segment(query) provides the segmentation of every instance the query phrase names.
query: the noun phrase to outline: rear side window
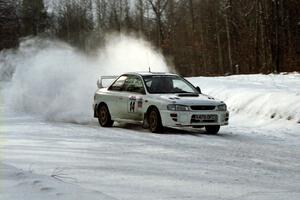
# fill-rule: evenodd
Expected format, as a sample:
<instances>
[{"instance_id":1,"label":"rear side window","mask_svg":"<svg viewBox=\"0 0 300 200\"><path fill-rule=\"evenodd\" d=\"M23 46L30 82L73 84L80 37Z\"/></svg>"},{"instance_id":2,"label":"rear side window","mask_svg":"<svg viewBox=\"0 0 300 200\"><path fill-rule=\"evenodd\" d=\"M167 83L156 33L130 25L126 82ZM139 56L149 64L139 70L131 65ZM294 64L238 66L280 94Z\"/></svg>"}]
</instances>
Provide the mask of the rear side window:
<instances>
[{"instance_id":1,"label":"rear side window","mask_svg":"<svg viewBox=\"0 0 300 200\"><path fill-rule=\"evenodd\" d=\"M128 77L126 76L122 76L120 77L110 86L108 90L118 91L122 91L125 81Z\"/></svg>"},{"instance_id":2,"label":"rear side window","mask_svg":"<svg viewBox=\"0 0 300 200\"><path fill-rule=\"evenodd\" d=\"M145 92L142 80L140 80L142 79L136 76L129 76L126 80L124 84L123 89L124 91L138 93L145 94Z\"/></svg>"}]
</instances>

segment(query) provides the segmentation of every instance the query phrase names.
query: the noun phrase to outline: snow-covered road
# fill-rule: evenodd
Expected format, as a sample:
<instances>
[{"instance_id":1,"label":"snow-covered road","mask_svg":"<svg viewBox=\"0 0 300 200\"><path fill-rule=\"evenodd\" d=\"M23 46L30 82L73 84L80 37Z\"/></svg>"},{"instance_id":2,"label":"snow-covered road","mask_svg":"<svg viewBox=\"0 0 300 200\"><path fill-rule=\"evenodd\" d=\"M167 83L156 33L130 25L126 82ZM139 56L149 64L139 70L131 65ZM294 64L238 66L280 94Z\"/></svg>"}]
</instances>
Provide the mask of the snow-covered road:
<instances>
[{"instance_id":1,"label":"snow-covered road","mask_svg":"<svg viewBox=\"0 0 300 200\"><path fill-rule=\"evenodd\" d=\"M111 128L100 128L95 121L87 125L67 123L51 123L31 117L7 113L0 123L5 124L1 139L2 163L24 170L23 173L30 177L25 180L23 176L12 176L16 184L6 185L0 195L0 199L17 199L16 194L25 193L19 199L47 199L74 199L74 190L82 196L75 195L76 199L118 199L122 200L143 199L270 199L300 199L300 141L296 129L284 130L272 130L285 132L285 137L271 136L262 132L264 128L258 129L240 126L239 121L233 119L230 126L222 129L220 135L214 136L204 134L204 132L169 130L164 134L152 134L137 126L121 125ZM58 181L53 175L65 182ZM65 187L73 189L61 189ZM27 189L23 190L25 184Z\"/></svg>"}]
</instances>

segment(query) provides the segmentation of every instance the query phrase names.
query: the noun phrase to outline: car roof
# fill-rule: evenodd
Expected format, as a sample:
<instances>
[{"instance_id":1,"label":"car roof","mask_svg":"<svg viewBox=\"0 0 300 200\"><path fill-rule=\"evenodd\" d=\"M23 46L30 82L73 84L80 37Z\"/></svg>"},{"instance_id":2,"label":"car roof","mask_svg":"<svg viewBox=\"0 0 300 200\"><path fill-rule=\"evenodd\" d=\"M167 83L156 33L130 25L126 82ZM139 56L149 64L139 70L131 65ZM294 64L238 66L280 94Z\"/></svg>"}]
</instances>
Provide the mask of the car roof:
<instances>
[{"instance_id":1,"label":"car roof","mask_svg":"<svg viewBox=\"0 0 300 200\"><path fill-rule=\"evenodd\" d=\"M137 75L144 76L159 75L177 75L177 74L166 72L129 72L124 74L129 75Z\"/></svg>"}]
</instances>

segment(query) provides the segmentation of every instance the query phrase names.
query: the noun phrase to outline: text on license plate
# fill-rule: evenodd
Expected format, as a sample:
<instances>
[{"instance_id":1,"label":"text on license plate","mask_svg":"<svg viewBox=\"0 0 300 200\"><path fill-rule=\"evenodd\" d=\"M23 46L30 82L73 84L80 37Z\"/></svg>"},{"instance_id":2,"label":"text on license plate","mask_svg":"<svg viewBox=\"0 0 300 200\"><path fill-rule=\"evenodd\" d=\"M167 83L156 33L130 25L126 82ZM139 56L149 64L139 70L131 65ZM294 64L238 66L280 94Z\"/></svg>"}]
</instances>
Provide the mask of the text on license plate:
<instances>
[{"instance_id":1,"label":"text on license plate","mask_svg":"<svg viewBox=\"0 0 300 200\"><path fill-rule=\"evenodd\" d=\"M216 121L217 119L217 115L193 115L193 118L196 120L203 121L207 120L211 120Z\"/></svg>"}]
</instances>

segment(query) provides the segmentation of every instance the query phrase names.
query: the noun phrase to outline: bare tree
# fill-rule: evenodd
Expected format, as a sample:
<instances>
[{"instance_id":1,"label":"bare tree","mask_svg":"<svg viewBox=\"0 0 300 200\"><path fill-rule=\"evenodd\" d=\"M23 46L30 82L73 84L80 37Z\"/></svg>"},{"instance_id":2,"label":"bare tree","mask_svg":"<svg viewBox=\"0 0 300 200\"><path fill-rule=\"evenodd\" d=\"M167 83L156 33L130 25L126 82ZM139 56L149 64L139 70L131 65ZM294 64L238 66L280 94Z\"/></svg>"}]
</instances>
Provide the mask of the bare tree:
<instances>
[{"instance_id":1,"label":"bare tree","mask_svg":"<svg viewBox=\"0 0 300 200\"><path fill-rule=\"evenodd\" d=\"M144 0L136 0L135 5L135 14L137 19L136 22L137 30L141 31L139 32L144 32L145 30L145 26L144 28L145 22L146 8Z\"/></svg>"},{"instance_id":2,"label":"bare tree","mask_svg":"<svg viewBox=\"0 0 300 200\"><path fill-rule=\"evenodd\" d=\"M163 41L164 41L165 37L164 31L163 24L164 13L169 1L170 0L148 0L154 13L157 27L157 33L158 31L157 38L157 45L160 46Z\"/></svg>"},{"instance_id":3,"label":"bare tree","mask_svg":"<svg viewBox=\"0 0 300 200\"><path fill-rule=\"evenodd\" d=\"M108 29L109 24L108 23L108 4L107 0L96 0L95 5L96 9L97 25L97 29L103 31L103 32Z\"/></svg>"},{"instance_id":4,"label":"bare tree","mask_svg":"<svg viewBox=\"0 0 300 200\"><path fill-rule=\"evenodd\" d=\"M93 29L94 28L93 24L93 20L91 15L92 11L91 5L89 1L85 0L75 1L77 0L71 0L60 5L56 8L58 11L58 18L57 22L58 24L57 28L56 33L60 38L65 40L76 46L80 47L86 50L87 46L86 45L86 40Z\"/></svg>"},{"instance_id":5,"label":"bare tree","mask_svg":"<svg viewBox=\"0 0 300 200\"><path fill-rule=\"evenodd\" d=\"M230 20L232 5L231 0L226 0L225 9L225 18L226 28L227 44L228 55L229 67L230 72L234 73L233 66L232 56L231 41L231 35L230 24Z\"/></svg>"}]
</instances>

